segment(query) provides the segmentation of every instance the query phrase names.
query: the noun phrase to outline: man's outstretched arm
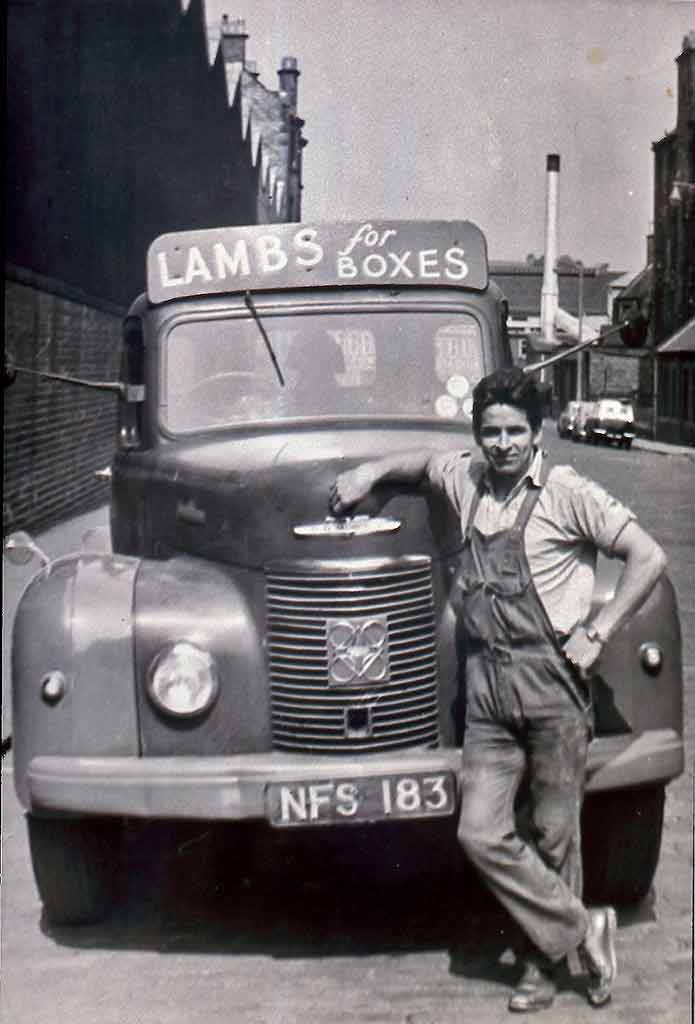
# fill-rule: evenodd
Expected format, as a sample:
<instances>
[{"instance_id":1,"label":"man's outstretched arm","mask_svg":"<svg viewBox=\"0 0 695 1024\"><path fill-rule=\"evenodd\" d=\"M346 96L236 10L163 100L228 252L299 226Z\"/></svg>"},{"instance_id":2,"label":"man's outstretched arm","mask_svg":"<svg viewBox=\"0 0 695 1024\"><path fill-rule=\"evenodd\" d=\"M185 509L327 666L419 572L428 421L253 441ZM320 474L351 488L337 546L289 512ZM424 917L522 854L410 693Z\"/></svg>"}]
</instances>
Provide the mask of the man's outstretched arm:
<instances>
[{"instance_id":1,"label":"man's outstretched arm","mask_svg":"<svg viewBox=\"0 0 695 1024\"><path fill-rule=\"evenodd\" d=\"M332 512L337 515L342 515L365 498L376 485L383 482L391 482L407 484L416 484L422 482L427 476L429 462L432 455L431 450L416 450L396 453L379 459L363 463L339 475L331 487L329 501Z\"/></svg>"}]
</instances>

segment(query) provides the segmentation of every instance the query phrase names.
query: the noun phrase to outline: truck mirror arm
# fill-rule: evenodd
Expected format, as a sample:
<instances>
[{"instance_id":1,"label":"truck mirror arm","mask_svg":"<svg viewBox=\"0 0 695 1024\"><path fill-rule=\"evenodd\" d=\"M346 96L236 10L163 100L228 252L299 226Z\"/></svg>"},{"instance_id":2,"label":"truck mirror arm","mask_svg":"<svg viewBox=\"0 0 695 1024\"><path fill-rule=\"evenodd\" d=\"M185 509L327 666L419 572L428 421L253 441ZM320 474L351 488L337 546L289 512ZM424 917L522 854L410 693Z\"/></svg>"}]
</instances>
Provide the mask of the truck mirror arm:
<instances>
[{"instance_id":1,"label":"truck mirror arm","mask_svg":"<svg viewBox=\"0 0 695 1024\"><path fill-rule=\"evenodd\" d=\"M6 372L12 374L23 373L45 379L53 380L104 392L114 393L128 402L137 403L143 403L145 396L145 389L143 385L131 385L116 381L92 381L61 374L44 371L39 371L11 364L6 364Z\"/></svg>"},{"instance_id":2,"label":"truck mirror arm","mask_svg":"<svg viewBox=\"0 0 695 1024\"><path fill-rule=\"evenodd\" d=\"M528 374L541 371L553 364L569 357L583 350L593 346L597 347L608 337L614 334L618 333L631 323L629 320L625 320L610 328L598 337L589 339L567 349L540 362L525 366L521 369L523 373Z\"/></svg>"}]
</instances>

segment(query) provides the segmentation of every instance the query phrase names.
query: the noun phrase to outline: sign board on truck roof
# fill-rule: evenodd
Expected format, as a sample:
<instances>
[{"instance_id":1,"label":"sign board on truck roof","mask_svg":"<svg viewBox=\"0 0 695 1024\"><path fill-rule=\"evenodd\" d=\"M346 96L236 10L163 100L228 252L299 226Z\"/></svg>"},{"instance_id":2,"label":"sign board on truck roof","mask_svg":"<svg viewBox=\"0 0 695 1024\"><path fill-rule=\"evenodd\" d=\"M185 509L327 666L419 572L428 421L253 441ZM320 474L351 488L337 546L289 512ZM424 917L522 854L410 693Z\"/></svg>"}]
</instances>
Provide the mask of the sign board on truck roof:
<instances>
[{"instance_id":1,"label":"sign board on truck roof","mask_svg":"<svg viewBox=\"0 0 695 1024\"><path fill-rule=\"evenodd\" d=\"M329 224L280 224L187 231L161 235L149 247L147 259L147 292L152 303L200 295L262 289L327 287L345 285L444 285L482 291L488 286L487 246L479 227L467 221L370 221Z\"/></svg>"}]
</instances>

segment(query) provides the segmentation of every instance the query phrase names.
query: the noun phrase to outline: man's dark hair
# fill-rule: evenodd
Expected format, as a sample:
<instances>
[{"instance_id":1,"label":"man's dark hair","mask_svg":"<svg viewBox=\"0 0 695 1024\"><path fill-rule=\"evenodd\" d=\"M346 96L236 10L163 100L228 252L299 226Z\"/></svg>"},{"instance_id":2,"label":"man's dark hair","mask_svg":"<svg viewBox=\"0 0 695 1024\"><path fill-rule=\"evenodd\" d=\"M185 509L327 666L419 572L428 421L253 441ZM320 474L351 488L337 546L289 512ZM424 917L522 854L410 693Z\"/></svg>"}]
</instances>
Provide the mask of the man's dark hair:
<instances>
[{"instance_id":1,"label":"man's dark hair","mask_svg":"<svg viewBox=\"0 0 695 1024\"><path fill-rule=\"evenodd\" d=\"M492 404L503 404L513 406L521 410L526 414L532 431L537 432L542 427L545 390L539 386L532 376L524 374L519 367L497 370L480 381L473 390L473 427L475 435L479 435L483 411Z\"/></svg>"}]
</instances>

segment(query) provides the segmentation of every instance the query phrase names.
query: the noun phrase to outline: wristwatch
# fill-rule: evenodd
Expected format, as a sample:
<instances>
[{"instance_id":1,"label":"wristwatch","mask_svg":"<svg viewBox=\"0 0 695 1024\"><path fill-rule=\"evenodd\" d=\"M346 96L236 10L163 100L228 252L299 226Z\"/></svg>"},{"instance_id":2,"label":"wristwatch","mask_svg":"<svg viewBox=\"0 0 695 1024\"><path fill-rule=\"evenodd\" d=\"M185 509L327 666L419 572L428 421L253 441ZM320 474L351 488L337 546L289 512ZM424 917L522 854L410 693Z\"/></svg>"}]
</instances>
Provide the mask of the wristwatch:
<instances>
[{"instance_id":1,"label":"wristwatch","mask_svg":"<svg viewBox=\"0 0 695 1024\"><path fill-rule=\"evenodd\" d=\"M607 640L594 625L583 626L586 635L590 642L603 646L606 644Z\"/></svg>"}]
</instances>

